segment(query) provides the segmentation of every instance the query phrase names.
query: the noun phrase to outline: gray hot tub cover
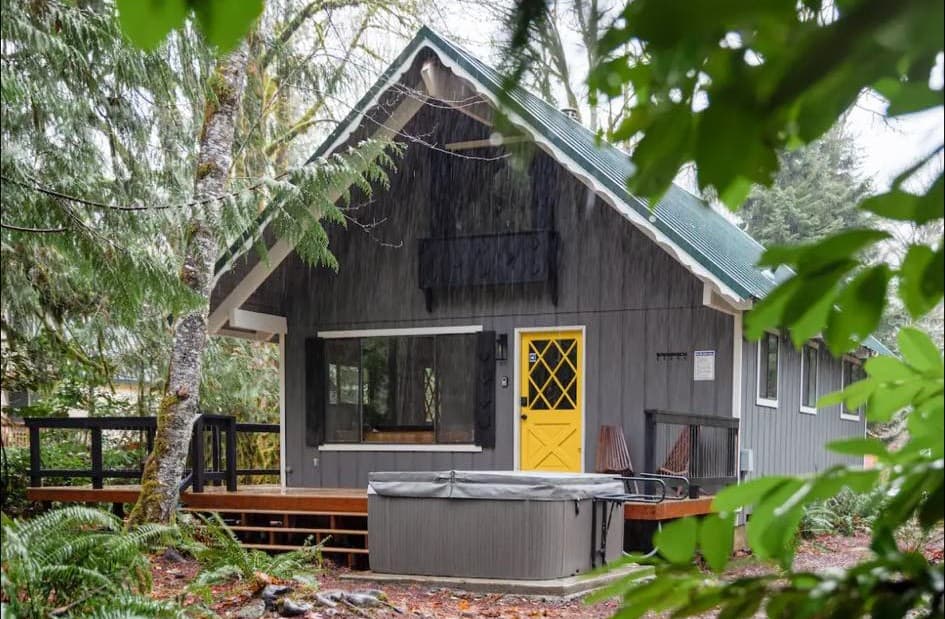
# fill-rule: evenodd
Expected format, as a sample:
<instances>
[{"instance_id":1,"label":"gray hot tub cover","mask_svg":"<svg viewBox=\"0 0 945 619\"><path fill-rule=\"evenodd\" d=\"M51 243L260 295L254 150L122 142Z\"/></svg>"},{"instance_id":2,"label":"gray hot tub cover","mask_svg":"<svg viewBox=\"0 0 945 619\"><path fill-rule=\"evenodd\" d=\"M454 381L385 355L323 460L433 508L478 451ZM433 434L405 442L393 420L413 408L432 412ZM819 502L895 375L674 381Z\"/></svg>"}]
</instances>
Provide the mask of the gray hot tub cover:
<instances>
[{"instance_id":1,"label":"gray hot tub cover","mask_svg":"<svg viewBox=\"0 0 945 619\"><path fill-rule=\"evenodd\" d=\"M374 472L369 475L368 494L391 497L511 500L530 500L547 501L588 499L600 495L624 493L624 487L622 482L609 475L591 474L508 471L452 471L433 472Z\"/></svg>"}]
</instances>

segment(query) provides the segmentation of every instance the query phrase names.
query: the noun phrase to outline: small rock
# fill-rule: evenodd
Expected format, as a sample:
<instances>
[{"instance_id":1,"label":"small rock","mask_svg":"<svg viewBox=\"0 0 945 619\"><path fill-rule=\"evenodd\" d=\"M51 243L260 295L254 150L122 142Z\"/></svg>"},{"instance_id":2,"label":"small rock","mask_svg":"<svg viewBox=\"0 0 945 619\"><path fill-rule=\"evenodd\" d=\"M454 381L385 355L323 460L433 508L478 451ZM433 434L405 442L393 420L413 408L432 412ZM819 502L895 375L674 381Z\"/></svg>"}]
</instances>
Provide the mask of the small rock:
<instances>
[{"instance_id":1,"label":"small rock","mask_svg":"<svg viewBox=\"0 0 945 619\"><path fill-rule=\"evenodd\" d=\"M260 619L266 611L266 603L260 599L258 600L253 600L245 606L241 608L236 612L235 617L238 619Z\"/></svg>"},{"instance_id":2,"label":"small rock","mask_svg":"<svg viewBox=\"0 0 945 619\"><path fill-rule=\"evenodd\" d=\"M269 584L264 587L260 593L260 597L263 601L267 610L272 610L276 608L277 599L291 592L292 591L291 587L283 585L277 585Z\"/></svg>"},{"instance_id":3,"label":"small rock","mask_svg":"<svg viewBox=\"0 0 945 619\"><path fill-rule=\"evenodd\" d=\"M288 617L299 616L307 613L313 608L310 604L298 602L290 598L285 597L278 600L276 604L276 609L279 614L284 617Z\"/></svg>"},{"instance_id":4,"label":"small rock","mask_svg":"<svg viewBox=\"0 0 945 619\"><path fill-rule=\"evenodd\" d=\"M177 550L172 547L167 547L161 557L166 561L173 563L182 563L186 561L186 560Z\"/></svg>"}]
</instances>

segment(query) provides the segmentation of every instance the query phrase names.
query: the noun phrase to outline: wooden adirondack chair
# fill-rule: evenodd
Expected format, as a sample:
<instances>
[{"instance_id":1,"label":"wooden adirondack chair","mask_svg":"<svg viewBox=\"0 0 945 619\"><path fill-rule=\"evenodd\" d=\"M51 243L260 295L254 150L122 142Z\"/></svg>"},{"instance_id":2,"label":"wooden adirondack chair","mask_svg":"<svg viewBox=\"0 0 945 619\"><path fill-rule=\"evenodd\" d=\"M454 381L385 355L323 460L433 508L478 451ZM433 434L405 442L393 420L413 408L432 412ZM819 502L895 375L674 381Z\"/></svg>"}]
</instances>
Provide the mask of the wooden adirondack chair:
<instances>
[{"instance_id":1,"label":"wooden adirondack chair","mask_svg":"<svg viewBox=\"0 0 945 619\"><path fill-rule=\"evenodd\" d=\"M689 475L690 469L691 445L691 436L690 429L687 425L681 431L679 435L662 466L658 468L656 472L660 474L679 476L685 477Z\"/></svg>"},{"instance_id":2,"label":"wooden adirondack chair","mask_svg":"<svg viewBox=\"0 0 945 619\"><path fill-rule=\"evenodd\" d=\"M623 431L619 426L605 425L600 427L598 445L595 463L595 471L600 473L629 475L633 473L633 467Z\"/></svg>"}]
</instances>

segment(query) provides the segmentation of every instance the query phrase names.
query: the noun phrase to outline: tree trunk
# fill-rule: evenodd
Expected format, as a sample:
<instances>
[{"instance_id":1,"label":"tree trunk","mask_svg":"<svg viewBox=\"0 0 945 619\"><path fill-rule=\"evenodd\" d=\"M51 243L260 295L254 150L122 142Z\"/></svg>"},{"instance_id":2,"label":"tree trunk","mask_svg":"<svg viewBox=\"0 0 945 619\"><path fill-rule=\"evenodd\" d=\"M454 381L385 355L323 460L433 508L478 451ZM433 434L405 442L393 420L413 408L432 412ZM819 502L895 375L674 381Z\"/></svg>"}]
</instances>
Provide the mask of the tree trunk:
<instances>
[{"instance_id":1,"label":"tree trunk","mask_svg":"<svg viewBox=\"0 0 945 619\"><path fill-rule=\"evenodd\" d=\"M159 406L154 447L146 462L141 481L141 491L128 524L173 521L179 497L179 488L194 424L197 417L203 353L207 342L207 320L214 267L218 252L217 223L220 206L211 202L200 210L189 223L184 260L180 276L181 282L203 300L200 307L178 317L174 325L174 337L165 392ZM225 190L232 161L235 127L244 87L247 59L245 44L219 61L211 80L199 147L195 179L195 198L200 199L222 195Z\"/></svg>"}]
</instances>

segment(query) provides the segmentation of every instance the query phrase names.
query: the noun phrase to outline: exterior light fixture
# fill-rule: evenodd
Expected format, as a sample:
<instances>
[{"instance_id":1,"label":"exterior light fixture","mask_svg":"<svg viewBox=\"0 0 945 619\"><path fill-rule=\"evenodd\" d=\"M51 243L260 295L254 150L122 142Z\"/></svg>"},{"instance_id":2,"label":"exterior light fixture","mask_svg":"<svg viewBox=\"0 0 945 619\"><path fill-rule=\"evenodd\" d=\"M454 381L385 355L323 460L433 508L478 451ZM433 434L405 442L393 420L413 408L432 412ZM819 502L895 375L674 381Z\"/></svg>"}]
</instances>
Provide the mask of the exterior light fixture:
<instances>
[{"instance_id":1,"label":"exterior light fixture","mask_svg":"<svg viewBox=\"0 0 945 619\"><path fill-rule=\"evenodd\" d=\"M496 341L495 356L496 361L507 361L508 357L508 336L506 333L498 334Z\"/></svg>"}]
</instances>

